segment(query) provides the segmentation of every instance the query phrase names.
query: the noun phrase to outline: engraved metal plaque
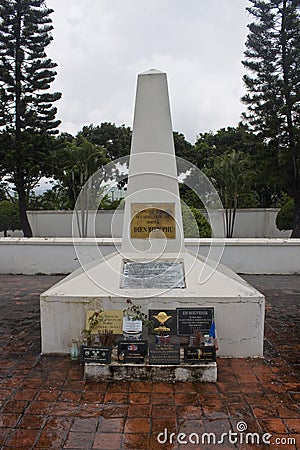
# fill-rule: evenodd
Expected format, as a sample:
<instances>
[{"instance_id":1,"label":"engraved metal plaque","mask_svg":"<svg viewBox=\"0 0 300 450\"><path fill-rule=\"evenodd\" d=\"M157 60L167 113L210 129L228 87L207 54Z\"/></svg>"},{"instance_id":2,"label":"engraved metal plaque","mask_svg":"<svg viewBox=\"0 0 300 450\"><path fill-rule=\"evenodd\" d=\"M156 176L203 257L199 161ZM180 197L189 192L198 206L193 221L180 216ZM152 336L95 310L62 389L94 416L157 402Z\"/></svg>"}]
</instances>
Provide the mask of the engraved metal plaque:
<instances>
[{"instance_id":1,"label":"engraved metal plaque","mask_svg":"<svg viewBox=\"0 0 300 450\"><path fill-rule=\"evenodd\" d=\"M182 262L159 261L149 262L145 263L137 262L124 262L123 273L121 279L121 288L144 289L152 289L185 288L185 282L183 264Z\"/></svg>"},{"instance_id":2,"label":"engraved metal plaque","mask_svg":"<svg viewBox=\"0 0 300 450\"><path fill-rule=\"evenodd\" d=\"M166 238L171 239L175 239L176 235L175 208L175 203L155 203L151 204L137 203L131 203L131 212L130 235L132 239L148 239L151 233L151 238L160 239Z\"/></svg>"},{"instance_id":3,"label":"engraved metal plaque","mask_svg":"<svg viewBox=\"0 0 300 450\"><path fill-rule=\"evenodd\" d=\"M98 313L98 323L92 330L92 334L104 333L106 329L107 330L111 331L115 334L122 334L123 312L122 310L105 310L107 311L102 311ZM96 311L92 310L88 310L86 316L86 329L89 329L89 319Z\"/></svg>"}]
</instances>

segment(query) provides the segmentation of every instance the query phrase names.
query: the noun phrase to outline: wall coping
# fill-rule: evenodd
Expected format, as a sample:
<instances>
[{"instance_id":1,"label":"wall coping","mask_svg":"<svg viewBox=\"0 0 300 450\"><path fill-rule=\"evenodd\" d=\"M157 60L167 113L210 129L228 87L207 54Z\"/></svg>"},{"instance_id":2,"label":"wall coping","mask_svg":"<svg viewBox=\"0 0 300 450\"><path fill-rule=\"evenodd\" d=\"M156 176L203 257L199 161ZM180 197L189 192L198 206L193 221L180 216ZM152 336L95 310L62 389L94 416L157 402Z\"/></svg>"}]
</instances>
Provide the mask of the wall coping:
<instances>
[{"instance_id":1,"label":"wall coping","mask_svg":"<svg viewBox=\"0 0 300 450\"><path fill-rule=\"evenodd\" d=\"M93 245L97 242L97 245L104 245L108 246L121 245L122 238L111 239L113 238L77 238L43 237L39 238L33 237L34 238L14 237L0 237L0 245L45 245L49 246L54 245L62 245L73 246L74 242L77 245ZM199 245L203 246L216 245L247 246L283 246L281 245L290 246L300 246L300 238L223 238L200 238L202 239L194 238L188 238L184 240L186 246Z\"/></svg>"},{"instance_id":2,"label":"wall coping","mask_svg":"<svg viewBox=\"0 0 300 450\"><path fill-rule=\"evenodd\" d=\"M28 210L27 213L32 214L73 214L74 210ZM240 213L255 212L272 211L277 212L281 209L279 208L238 208L236 211ZM103 214L123 213L124 213L124 209L118 209L116 210L97 210L98 213ZM199 211L207 212L206 211L205 209L199 209ZM89 213L94 213L95 211L90 209ZM216 211L221 211L220 209L216 209Z\"/></svg>"}]
</instances>

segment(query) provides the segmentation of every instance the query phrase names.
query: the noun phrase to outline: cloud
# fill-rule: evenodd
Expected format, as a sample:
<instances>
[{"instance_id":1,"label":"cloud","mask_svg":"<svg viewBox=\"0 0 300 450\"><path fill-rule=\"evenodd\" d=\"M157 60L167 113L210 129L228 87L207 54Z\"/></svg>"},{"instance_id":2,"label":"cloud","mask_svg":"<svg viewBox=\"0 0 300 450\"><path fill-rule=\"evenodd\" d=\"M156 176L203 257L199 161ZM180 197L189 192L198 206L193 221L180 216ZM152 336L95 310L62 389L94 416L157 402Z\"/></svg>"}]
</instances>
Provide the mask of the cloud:
<instances>
[{"instance_id":1,"label":"cloud","mask_svg":"<svg viewBox=\"0 0 300 450\"><path fill-rule=\"evenodd\" d=\"M243 93L241 60L247 31L246 25L248 19L245 9L248 0L188 0L184 3L180 0L75 0L47 0L47 6L53 8L54 41L49 48L49 56L58 63L58 75L53 88L64 93L59 105L59 117L63 122L60 130L73 132L88 123L100 124L103 120L131 126L132 122L136 77L138 73L153 67L166 71L168 75L174 129L184 133L190 141L194 141L198 133L231 125L236 126L243 108L239 99Z\"/></svg>"}]
</instances>

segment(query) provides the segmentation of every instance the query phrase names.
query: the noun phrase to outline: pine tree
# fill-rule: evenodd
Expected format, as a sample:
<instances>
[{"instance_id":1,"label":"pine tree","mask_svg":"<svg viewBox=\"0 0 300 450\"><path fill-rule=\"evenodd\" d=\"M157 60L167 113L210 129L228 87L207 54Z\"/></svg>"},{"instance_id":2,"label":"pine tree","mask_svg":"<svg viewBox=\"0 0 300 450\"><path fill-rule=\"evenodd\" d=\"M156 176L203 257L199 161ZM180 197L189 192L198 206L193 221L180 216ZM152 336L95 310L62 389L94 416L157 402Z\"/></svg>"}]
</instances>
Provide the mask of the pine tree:
<instances>
[{"instance_id":1,"label":"pine tree","mask_svg":"<svg viewBox=\"0 0 300 450\"><path fill-rule=\"evenodd\" d=\"M52 104L61 97L60 93L49 93L50 84L54 81L56 73L54 69L57 65L46 56L45 49L52 40L51 32L53 28L50 14L54 11L47 8L44 0L0 0L0 116L2 161L14 184L18 195L19 212L24 235L28 237L32 236L30 225L26 214L28 193L30 182L45 173L45 167L52 135L56 133L56 129L60 122L55 119L57 108Z\"/></svg>"},{"instance_id":2,"label":"pine tree","mask_svg":"<svg viewBox=\"0 0 300 450\"><path fill-rule=\"evenodd\" d=\"M299 177L300 167L300 135L299 131L300 119L300 0L249 0L253 5L247 9L255 19L249 26L249 33L247 38L244 65L252 75L246 74L243 78L248 93L241 99L247 106L248 112L243 115L251 130L259 134L269 148L270 153L277 159L278 169L282 175L286 173L287 183L294 199L296 212L292 237L300 237L300 181Z\"/></svg>"}]
</instances>

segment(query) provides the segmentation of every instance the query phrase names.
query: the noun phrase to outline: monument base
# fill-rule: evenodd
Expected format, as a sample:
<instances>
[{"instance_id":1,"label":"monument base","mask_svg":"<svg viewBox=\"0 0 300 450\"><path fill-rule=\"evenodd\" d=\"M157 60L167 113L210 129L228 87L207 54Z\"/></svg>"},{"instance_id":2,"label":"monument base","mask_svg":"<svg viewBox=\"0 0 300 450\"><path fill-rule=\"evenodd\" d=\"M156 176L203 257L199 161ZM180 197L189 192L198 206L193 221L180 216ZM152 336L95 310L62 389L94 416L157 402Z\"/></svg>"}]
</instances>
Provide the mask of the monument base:
<instances>
[{"instance_id":1,"label":"monument base","mask_svg":"<svg viewBox=\"0 0 300 450\"><path fill-rule=\"evenodd\" d=\"M120 381L126 381L177 382L217 382L217 362L211 362L211 363L195 365L181 364L177 366L175 365L158 365L136 364L127 364L113 363L108 365L96 363L85 363L84 372L85 381L107 382Z\"/></svg>"},{"instance_id":2,"label":"monument base","mask_svg":"<svg viewBox=\"0 0 300 450\"><path fill-rule=\"evenodd\" d=\"M121 280L122 268L124 264L122 257L117 253L109 256L105 260L76 271L41 295L40 299L41 317L42 354L62 353L69 354L72 338L82 339L81 333L85 326L87 310L123 310L128 306L125 299L131 298L136 305L140 305L146 315L150 309L172 310L179 308L194 308L213 307L215 312L215 321L219 348L217 356L232 357L258 357L263 355L264 315L265 307L264 296L254 288L228 268L220 265L212 273L205 283L199 283L199 275L209 263L204 257L196 257L186 251L182 257L185 274L185 288L166 289L163 293L156 288L136 289L129 287L121 288Z\"/></svg>"}]
</instances>

